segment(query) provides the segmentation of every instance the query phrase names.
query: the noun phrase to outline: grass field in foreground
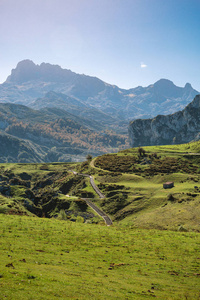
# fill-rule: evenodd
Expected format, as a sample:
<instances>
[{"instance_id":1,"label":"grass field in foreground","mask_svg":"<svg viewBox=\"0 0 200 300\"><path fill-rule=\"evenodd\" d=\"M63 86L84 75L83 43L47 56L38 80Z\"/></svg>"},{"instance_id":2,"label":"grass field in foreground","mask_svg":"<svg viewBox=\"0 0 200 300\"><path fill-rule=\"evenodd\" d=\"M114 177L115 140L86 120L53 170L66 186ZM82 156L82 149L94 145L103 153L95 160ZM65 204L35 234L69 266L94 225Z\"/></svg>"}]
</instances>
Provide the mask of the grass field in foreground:
<instances>
[{"instance_id":1,"label":"grass field in foreground","mask_svg":"<svg viewBox=\"0 0 200 300\"><path fill-rule=\"evenodd\" d=\"M135 229L130 227L116 225L112 227L107 227L99 225L82 224L52 219L43 219L35 217L4 215L0 213L0 299L30 299L101 299L150 299L155 298L164 300L169 299L200 299L200 234L192 232L179 232Z\"/></svg>"}]
</instances>

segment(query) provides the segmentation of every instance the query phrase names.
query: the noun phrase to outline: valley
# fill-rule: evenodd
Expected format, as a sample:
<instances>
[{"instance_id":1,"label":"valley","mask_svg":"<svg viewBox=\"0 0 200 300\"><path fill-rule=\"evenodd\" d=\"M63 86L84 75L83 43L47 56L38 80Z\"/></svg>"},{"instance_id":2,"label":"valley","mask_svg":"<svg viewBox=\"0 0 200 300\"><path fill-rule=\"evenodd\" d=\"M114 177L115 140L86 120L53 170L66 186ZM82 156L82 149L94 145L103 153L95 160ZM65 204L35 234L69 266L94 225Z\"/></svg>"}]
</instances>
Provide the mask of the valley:
<instances>
[{"instance_id":1,"label":"valley","mask_svg":"<svg viewBox=\"0 0 200 300\"><path fill-rule=\"evenodd\" d=\"M187 231L198 231L199 225L196 213L199 211L199 140L199 103L200 97L188 82L184 88L175 86L170 80L162 79L145 88L139 87L128 90L121 89L114 85L110 85L95 77L77 74L60 66L43 63L38 66L28 59L18 63L4 83L0 85L0 140L2 146L0 150L1 174L1 210L9 213L72 220L81 219L85 222L97 223L103 222L86 203L92 203L111 218L112 222L119 222L141 228L168 229L177 231L179 227ZM170 191L162 188L165 182L173 182L174 187ZM99 197L90 183L104 196ZM153 119L144 119L151 115ZM129 148L129 144L137 148ZM160 111L164 115L157 115Z\"/></svg>"}]
</instances>

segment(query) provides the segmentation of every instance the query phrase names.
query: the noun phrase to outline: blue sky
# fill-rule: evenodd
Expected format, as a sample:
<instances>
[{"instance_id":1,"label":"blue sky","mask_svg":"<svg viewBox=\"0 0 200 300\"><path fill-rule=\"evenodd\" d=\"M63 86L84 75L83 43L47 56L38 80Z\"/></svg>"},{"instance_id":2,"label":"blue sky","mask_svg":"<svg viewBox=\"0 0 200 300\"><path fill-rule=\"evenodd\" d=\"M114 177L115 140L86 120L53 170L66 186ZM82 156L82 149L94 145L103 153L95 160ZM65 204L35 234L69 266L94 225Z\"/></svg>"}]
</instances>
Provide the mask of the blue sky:
<instances>
[{"instance_id":1,"label":"blue sky","mask_svg":"<svg viewBox=\"0 0 200 300\"><path fill-rule=\"evenodd\" d=\"M55 64L78 73L95 76L110 84L115 84L122 88L131 88L139 85L147 86L162 78L171 79L177 86L184 86L188 81L195 89L200 90L200 0L27 0L0 0L0 82L4 82L10 73L12 68L15 68L18 62L24 59L30 59L37 64L44 62Z\"/></svg>"}]
</instances>

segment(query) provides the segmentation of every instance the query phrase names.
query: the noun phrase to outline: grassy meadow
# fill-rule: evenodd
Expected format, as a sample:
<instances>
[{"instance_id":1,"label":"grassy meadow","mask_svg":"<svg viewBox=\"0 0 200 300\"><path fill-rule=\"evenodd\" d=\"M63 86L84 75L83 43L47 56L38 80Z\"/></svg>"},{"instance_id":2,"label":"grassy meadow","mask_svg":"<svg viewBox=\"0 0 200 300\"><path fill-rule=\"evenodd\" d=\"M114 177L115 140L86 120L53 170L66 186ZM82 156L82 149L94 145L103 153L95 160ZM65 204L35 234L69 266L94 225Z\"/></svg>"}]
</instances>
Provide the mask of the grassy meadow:
<instances>
[{"instance_id":1,"label":"grassy meadow","mask_svg":"<svg viewBox=\"0 0 200 300\"><path fill-rule=\"evenodd\" d=\"M189 300L200 299L200 192L200 142L183 145L144 147L145 155L139 155L138 148L124 150L118 153L104 155L82 163L20 164L0 164L0 299L20 300L57 299L132 299ZM112 218L114 225L107 227L104 223L85 202L82 198L89 198ZM92 175L96 184L106 197L100 200L92 188L88 177L73 174L72 170L78 172ZM163 189L163 182L174 181L174 187L170 189Z\"/></svg>"},{"instance_id":2,"label":"grassy meadow","mask_svg":"<svg viewBox=\"0 0 200 300\"><path fill-rule=\"evenodd\" d=\"M150 299L155 298L164 300L168 299L200 299L200 234L193 232L182 232L136 229L129 226L116 225L109 227L91 224L83 224L44 218L21 216L16 216L0 214L0 243L1 247L0 266L0 281L1 299L30 299L104 299L108 298L113 299Z\"/></svg>"}]
</instances>

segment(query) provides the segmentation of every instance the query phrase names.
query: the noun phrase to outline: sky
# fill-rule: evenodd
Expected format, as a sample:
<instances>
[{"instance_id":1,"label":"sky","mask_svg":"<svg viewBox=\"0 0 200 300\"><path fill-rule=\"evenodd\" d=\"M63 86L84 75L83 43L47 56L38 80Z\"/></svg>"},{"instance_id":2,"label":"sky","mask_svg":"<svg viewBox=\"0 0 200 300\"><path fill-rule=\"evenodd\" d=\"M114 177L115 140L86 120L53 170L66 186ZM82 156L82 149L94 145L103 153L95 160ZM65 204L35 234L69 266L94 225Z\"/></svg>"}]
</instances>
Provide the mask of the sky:
<instances>
[{"instance_id":1,"label":"sky","mask_svg":"<svg viewBox=\"0 0 200 300\"><path fill-rule=\"evenodd\" d=\"M0 0L0 83L4 82L20 60L29 59L38 64L44 62L59 65L63 68L78 73L97 77L106 82L126 89L138 86L147 86L162 78L170 79L178 86L183 87L188 81L196 90L200 91L200 0L27 0Z\"/></svg>"}]
</instances>

